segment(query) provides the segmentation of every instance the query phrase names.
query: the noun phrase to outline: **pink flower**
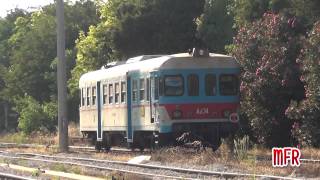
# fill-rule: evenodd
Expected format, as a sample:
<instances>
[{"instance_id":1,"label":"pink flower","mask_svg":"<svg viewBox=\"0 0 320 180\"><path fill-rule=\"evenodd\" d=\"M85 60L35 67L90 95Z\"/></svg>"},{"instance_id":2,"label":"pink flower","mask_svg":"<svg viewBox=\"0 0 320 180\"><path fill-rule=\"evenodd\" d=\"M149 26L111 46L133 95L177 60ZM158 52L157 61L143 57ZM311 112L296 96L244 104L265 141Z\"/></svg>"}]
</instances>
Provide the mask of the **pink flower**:
<instances>
[{"instance_id":1,"label":"pink flower","mask_svg":"<svg viewBox=\"0 0 320 180\"><path fill-rule=\"evenodd\" d=\"M256 73L257 76L261 76L262 71L261 68L257 68Z\"/></svg>"}]
</instances>

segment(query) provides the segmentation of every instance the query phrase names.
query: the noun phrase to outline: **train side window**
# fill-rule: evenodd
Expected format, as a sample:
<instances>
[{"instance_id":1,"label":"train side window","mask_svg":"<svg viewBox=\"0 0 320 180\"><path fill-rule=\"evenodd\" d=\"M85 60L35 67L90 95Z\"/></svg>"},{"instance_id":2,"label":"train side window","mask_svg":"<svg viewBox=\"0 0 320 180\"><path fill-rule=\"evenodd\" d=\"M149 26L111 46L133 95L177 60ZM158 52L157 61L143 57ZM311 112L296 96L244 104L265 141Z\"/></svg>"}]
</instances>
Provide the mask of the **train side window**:
<instances>
[{"instance_id":1,"label":"train side window","mask_svg":"<svg viewBox=\"0 0 320 180\"><path fill-rule=\"evenodd\" d=\"M119 103L120 92L120 88L119 83L115 83L115 103Z\"/></svg>"},{"instance_id":2,"label":"train side window","mask_svg":"<svg viewBox=\"0 0 320 180\"><path fill-rule=\"evenodd\" d=\"M187 78L188 94L190 96L198 96L199 94L199 80L198 75L194 74L190 74L190 76L189 74Z\"/></svg>"},{"instance_id":3,"label":"train side window","mask_svg":"<svg viewBox=\"0 0 320 180\"><path fill-rule=\"evenodd\" d=\"M126 98L126 82L121 82L121 103L124 103Z\"/></svg>"},{"instance_id":4,"label":"train side window","mask_svg":"<svg viewBox=\"0 0 320 180\"><path fill-rule=\"evenodd\" d=\"M96 105L96 87L94 87L96 86L92 87L92 105Z\"/></svg>"},{"instance_id":5,"label":"train side window","mask_svg":"<svg viewBox=\"0 0 320 180\"><path fill-rule=\"evenodd\" d=\"M84 88L81 88L81 106L85 106L85 92Z\"/></svg>"},{"instance_id":6,"label":"train side window","mask_svg":"<svg viewBox=\"0 0 320 180\"><path fill-rule=\"evenodd\" d=\"M146 100L149 101L150 99L150 78L147 78L146 81Z\"/></svg>"},{"instance_id":7,"label":"train side window","mask_svg":"<svg viewBox=\"0 0 320 180\"><path fill-rule=\"evenodd\" d=\"M206 96L215 96L216 94L216 76L213 74L207 74L205 77L205 88Z\"/></svg>"},{"instance_id":8,"label":"train side window","mask_svg":"<svg viewBox=\"0 0 320 180\"><path fill-rule=\"evenodd\" d=\"M113 102L113 91L114 93L113 88L113 84L109 84L109 89L108 87L109 92L108 90L109 94L109 104L112 104Z\"/></svg>"},{"instance_id":9,"label":"train side window","mask_svg":"<svg viewBox=\"0 0 320 180\"><path fill-rule=\"evenodd\" d=\"M167 96L182 96L184 93L184 80L182 75L166 75L164 81L164 95Z\"/></svg>"},{"instance_id":10,"label":"train side window","mask_svg":"<svg viewBox=\"0 0 320 180\"><path fill-rule=\"evenodd\" d=\"M220 93L222 95L228 96L229 95L237 95L238 93L238 79L236 75L230 74L222 74L224 75L220 75L219 79Z\"/></svg>"},{"instance_id":11,"label":"train side window","mask_svg":"<svg viewBox=\"0 0 320 180\"><path fill-rule=\"evenodd\" d=\"M145 99L145 79L140 79L140 84L139 85L140 89L139 93L140 101L146 100Z\"/></svg>"},{"instance_id":12,"label":"train side window","mask_svg":"<svg viewBox=\"0 0 320 180\"><path fill-rule=\"evenodd\" d=\"M103 85L103 104L107 104L107 85Z\"/></svg>"},{"instance_id":13,"label":"train side window","mask_svg":"<svg viewBox=\"0 0 320 180\"><path fill-rule=\"evenodd\" d=\"M132 101L135 102L136 102L138 98L137 95L138 97L138 91L137 93L138 89L138 86L137 88L138 84L137 80L133 80L132 87Z\"/></svg>"},{"instance_id":14,"label":"train side window","mask_svg":"<svg viewBox=\"0 0 320 180\"><path fill-rule=\"evenodd\" d=\"M90 106L90 100L91 92L90 94L90 89L88 86L86 94L87 96L87 101L86 105L89 106Z\"/></svg>"}]
</instances>

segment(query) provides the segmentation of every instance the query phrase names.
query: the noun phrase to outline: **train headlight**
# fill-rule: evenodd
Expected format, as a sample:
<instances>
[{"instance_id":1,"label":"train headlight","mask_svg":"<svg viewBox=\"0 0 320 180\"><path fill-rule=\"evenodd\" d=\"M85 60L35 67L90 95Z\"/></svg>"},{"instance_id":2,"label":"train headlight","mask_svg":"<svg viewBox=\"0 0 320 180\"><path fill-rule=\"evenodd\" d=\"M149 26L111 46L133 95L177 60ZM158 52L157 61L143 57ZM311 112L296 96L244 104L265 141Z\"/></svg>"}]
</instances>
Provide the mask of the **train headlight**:
<instances>
[{"instance_id":1,"label":"train headlight","mask_svg":"<svg viewBox=\"0 0 320 180\"><path fill-rule=\"evenodd\" d=\"M229 116L231 113L231 111L229 110L225 110L223 113L223 114L225 118L229 118Z\"/></svg>"},{"instance_id":2,"label":"train headlight","mask_svg":"<svg viewBox=\"0 0 320 180\"><path fill-rule=\"evenodd\" d=\"M178 119L182 117L182 112L180 110L177 110L173 111L172 117L175 119Z\"/></svg>"},{"instance_id":3,"label":"train headlight","mask_svg":"<svg viewBox=\"0 0 320 180\"><path fill-rule=\"evenodd\" d=\"M239 117L237 113L232 113L231 115L230 113L229 120L234 123L235 123L239 121Z\"/></svg>"}]
</instances>

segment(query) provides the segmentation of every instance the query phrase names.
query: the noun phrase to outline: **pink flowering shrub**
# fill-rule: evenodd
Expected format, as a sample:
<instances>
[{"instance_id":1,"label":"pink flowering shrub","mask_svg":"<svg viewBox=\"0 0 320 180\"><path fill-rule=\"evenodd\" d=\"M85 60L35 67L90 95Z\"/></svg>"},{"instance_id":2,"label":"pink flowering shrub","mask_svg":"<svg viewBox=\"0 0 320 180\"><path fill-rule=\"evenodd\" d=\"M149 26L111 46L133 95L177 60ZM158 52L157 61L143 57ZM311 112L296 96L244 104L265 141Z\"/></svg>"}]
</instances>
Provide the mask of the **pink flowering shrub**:
<instances>
[{"instance_id":1,"label":"pink flowering shrub","mask_svg":"<svg viewBox=\"0 0 320 180\"><path fill-rule=\"evenodd\" d=\"M288 118L285 113L291 101L300 101L305 97L304 86L300 79L300 64L295 61L299 57L302 47L302 42L304 41L305 29L296 17L286 17L282 15L269 13L265 13L262 19L246 25L240 29L237 35L234 39L234 44L231 49L231 53L236 57L242 68L241 85L241 103L242 111L247 117L254 136L258 142L267 146L283 146L291 144L291 131L294 121Z\"/></svg>"},{"instance_id":2,"label":"pink flowering shrub","mask_svg":"<svg viewBox=\"0 0 320 180\"><path fill-rule=\"evenodd\" d=\"M314 27L308 35L308 40L304 43L304 48L301 52L301 56L297 58L297 62L301 68L302 73L300 78L305 84L306 99L299 103L294 101L292 101L290 105L286 111L287 116L295 121L292 127L292 134L297 140L301 145L305 146L310 145L320 147L320 21L315 23Z\"/></svg>"}]
</instances>

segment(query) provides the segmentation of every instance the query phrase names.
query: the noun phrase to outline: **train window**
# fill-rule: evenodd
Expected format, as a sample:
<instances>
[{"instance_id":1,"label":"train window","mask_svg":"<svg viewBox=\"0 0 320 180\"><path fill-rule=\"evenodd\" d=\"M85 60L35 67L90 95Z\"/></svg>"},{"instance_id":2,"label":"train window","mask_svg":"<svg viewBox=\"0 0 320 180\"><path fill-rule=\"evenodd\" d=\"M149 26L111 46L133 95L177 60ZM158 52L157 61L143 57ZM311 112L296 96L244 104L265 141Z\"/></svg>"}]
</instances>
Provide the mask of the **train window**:
<instances>
[{"instance_id":1,"label":"train window","mask_svg":"<svg viewBox=\"0 0 320 180\"><path fill-rule=\"evenodd\" d=\"M165 84L164 90L164 94L167 96L182 96L184 92L184 81L182 76L180 75L167 75L166 77L165 75L164 86Z\"/></svg>"},{"instance_id":2,"label":"train window","mask_svg":"<svg viewBox=\"0 0 320 180\"><path fill-rule=\"evenodd\" d=\"M126 98L126 82L121 82L121 103L124 103Z\"/></svg>"},{"instance_id":3,"label":"train window","mask_svg":"<svg viewBox=\"0 0 320 180\"><path fill-rule=\"evenodd\" d=\"M149 101L150 97L150 78L147 78L146 81L146 100Z\"/></svg>"},{"instance_id":4,"label":"train window","mask_svg":"<svg viewBox=\"0 0 320 180\"><path fill-rule=\"evenodd\" d=\"M96 87L92 87L92 105L95 105L96 103Z\"/></svg>"},{"instance_id":5,"label":"train window","mask_svg":"<svg viewBox=\"0 0 320 180\"><path fill-rule=\"evenodd\" d=\"M219 79L220 83L220 94L223 95L237 95L238 93L238 79L236 75L228 74L223 74L225 75L221 75Z\"/></svg>"},{"instance_id":6,"label":"train window","mask_svg":"<svg viewBox=\"0 0 320 180\"><path fill-rule=\"evenodd\" d=\"M145 98L145 80L144 79L140 79L140 84L139 85L140 89L139 93L140 101L143 101Z\"/></svg>"},{"instance_id":7,"label":"train window","mask_svg":"<svg viewBox=\"0 0 320 180\"><path fill-rule=\"evenodd\" d=\"M198 75L194 74L190 74L189 76L188 74L188 95L191 96L198 96L199 94L199 80Z\"/></svg>"},{"instance_id":8,"label":"train window","mask_svg":"<svg viewBox=\"0 0 320 180\"><path fill-rule=\"evenodd\" d=\"M207 74L205 77L205 88L206 96L215 96L216 94L216 76L213 74Z\"/></svg>"},{"instance_id":9,"label":"train window","mask_svg":"<svg viewBox=\"0 0 320 180\"><path fill-rule=\"evenodd\" d=\"M90 88L88 86L87 90L87 94L86 92L87 98L87 104L86 102L87 106L90 106Z\"/></svg>"},{"instance_id":10,"label":"train window","mask_svg":"<svg viewBox=\"0 0 320 180\"><path fill-rule=\"evenodd\" d=\"M120 88L119 83L115 83L115 103L119 103L120 92Z\"/></svg>"},{"instance_id":11,"label":"train window","mask_svg":"<svg viewBox=\"0 0 320 180\"><path fill-rule=\"evenodd\" d=\"M113 102L113 84L109 84L109 89L108 87L109 92L108 90L109 94L109 104L112 104Z\"/></svg>"},{"instance_id":12,"label":"train window","mask_svg":"<svg viewBox=\"0 0 320 180\"><path fill-rule=\"evenodd\" d=\"M158 100L159 98L159 92L161 96L163 93L163 88L160 88L159 90L159 86L162 87L163 87L162 78L160 82L159 80L159 77L155 77L155 83L154 81L155 85L154 92L155 90L154 95L155 100Z\"/></svg>"},{"instance_id":13,"label":"train window","mask_svg":"<svg viewBox=\"0 0 320 180\"><path fill-rule=\"evenodd\" d=\"M106 104L107 102L107 85L103 85L103 104Z\"/></svg>"},{"instance_id":14,"label":"train window","mask_svg":"<svg viewBox=\"0 0 320 180\"><path fill-rule=\"evenodd\" d=\"M81 102L81 106L85 106L85 92L84 88L81 88L81 97L82 95Z\"/></svg>"},{"instance_id":15,"label":"train window","mask_svg":"<svg viewBox=\"0 0 320 180\"><path fill-rule=\"evenodd\" d=\"M138 94L138 86L137 88L138 84L137 80L133 80L132 87L132 101L135 101L133 102L137 101L138 97L137 98Z\"/></svg>"}]
</instances>

